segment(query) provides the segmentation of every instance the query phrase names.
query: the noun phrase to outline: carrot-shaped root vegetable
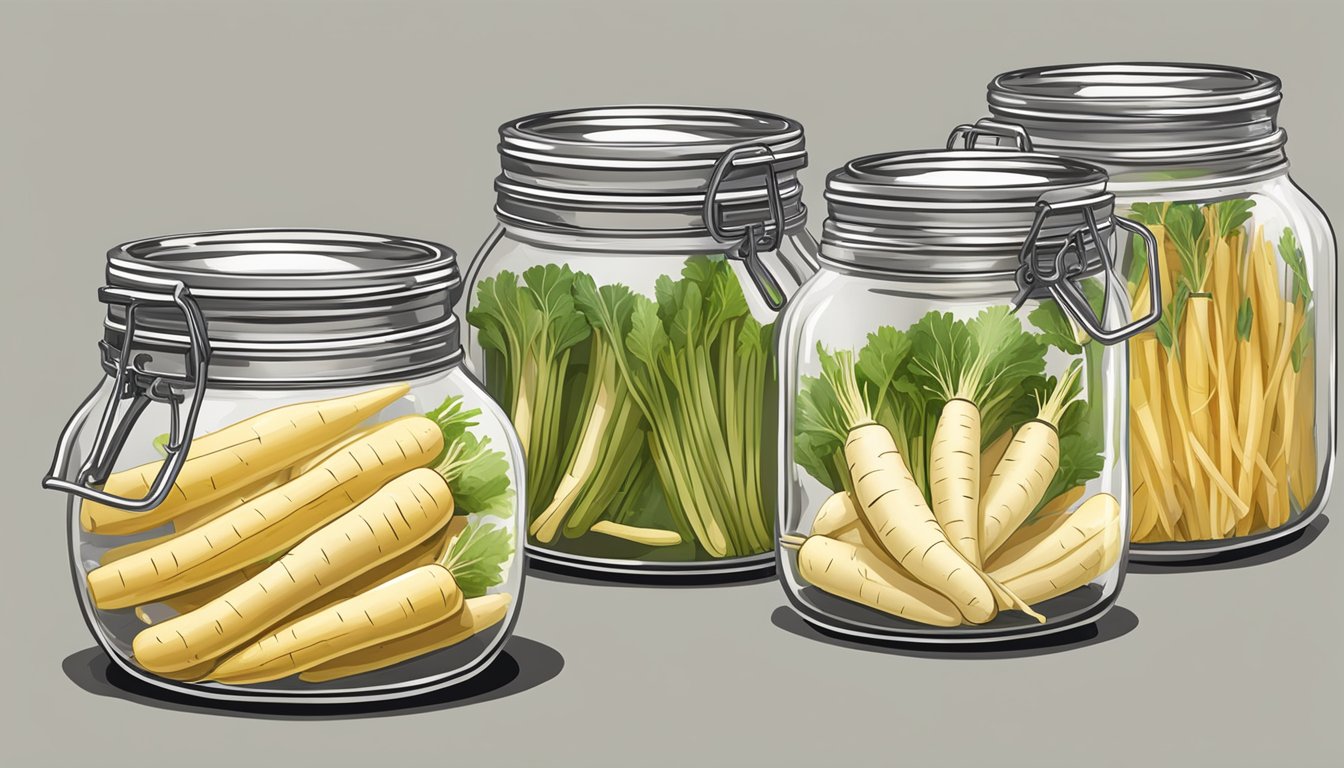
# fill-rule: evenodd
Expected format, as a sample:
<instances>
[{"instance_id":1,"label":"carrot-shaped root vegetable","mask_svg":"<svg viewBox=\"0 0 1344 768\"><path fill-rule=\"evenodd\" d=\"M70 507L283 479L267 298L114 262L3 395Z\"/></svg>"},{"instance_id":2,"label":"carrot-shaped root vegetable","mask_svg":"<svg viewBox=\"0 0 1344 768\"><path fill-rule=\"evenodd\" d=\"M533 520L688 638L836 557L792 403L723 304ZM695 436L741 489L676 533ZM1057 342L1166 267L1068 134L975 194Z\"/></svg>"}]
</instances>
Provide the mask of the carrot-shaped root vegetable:
<instances>
[{"instance_id":1,"label":"carrot-shaped root vegetable","mask_svg":"<svg viewBox=\"0 0 1344 768\"><path fill-rule=\"evenodd\" d=\"M1056 425L1077 394L1074 388L1081 368L1075 363L1060 378L1051 394L1039 405L1037 417L1019 428L993 475L981 503L979 547L983 558L989 558L1038 505L1059 467L1059 438Z\"/></svg>"},{"instance_id":2,"label":"carrot-shaped root vegetable","mask_svg":"<svg viewBox=\"0 0 1344 768\"><path fill-rule=\"evenodd\" d=\"M979 495L983 497L994 471L1011 443L1013 435L1011 428L1002 432L999 437L989 444L980 454L980 482Z\"/></svg>"},{"instance_id":3,"label":"carrot-shaped root vegetable","mask_svg":"<svg viewBox=\"0 0 1344 768\"><path fill-rule=\"evenodd\" d=\"M296 607L310 602L421 543L446 525L454 509L453 497L444 478L435 470L419 468L397 477L365 501L303 540L260 574L196 610L141 631L133 641L134 656L138 664L153 673L172 673L214 659L236 648L293 613Z\"/></svg>"},{"instance_id":4,"label":"carrot-shaped root vegetable","mask_svg":"<svg viewBox=\"0 0 1344 768\"><path fill-rule=\"evenodd\" d=\"M310 612L355 595L420 566L434 562L441 556L448 540L462 531L466 524L465 516L455 515L443 531L431 537L402 555L368 571L324 596L303 606L303 611ZM196 609L233 589L264 570L267 564L254 564L215 581L166 598L158 603L136 607L136 615L144 624L155 624Z\"/></svg>"},{"instance_id":5,"label":"carrot-shaped root vegetable","mask_svg":"<svg viewBox=\"0 0 1344 768\"><path fill-rule=\"evenodd\" d=\"M421 631L344 655L301 673L300 680L310 683L321 683L379 669L454 645L499 623L506 617L511 598L506 592L467 599L462 608L455 616Z\"/></svg>"},{"instance_id":6,"label":"carrot-shaped root vegetable","mask_svg":"<svg viewBox=\"0 0 1344 768\"><path fill-rule=\"evenodd\" d=\"M410 391L404 383L334 399L297 404L273 409L194 440L171 491L163 503L148 512L130 512L86 500L79 511L83 530L98 534L123 535L151 530L178 516L215 501L280 470L340 439L346 432ZM163 462L157 461L110 475L104 485L104 491L129 498L145 497Z\"/></svg>"},{"instance_id":7,"label":"carrot-shaped root vegetable","mask_svg":"<svg viewBox=\"0 0 1344 768\"><path fill-rule=\"evenodd\" d=\"M893 567L875 553L860 546L818 535L806 537L787 536L780 539L784 547L797 550L797 561L800 574L807 582L828 593L907 620L937 626L952 627L962 623L962 615L951 600Z\"/></svg>"},{"instance_id":8,"label":"carrot-shaped root vegetable","mask_svg":"<svg viewBox=\"0 0 1344 768\"><path fill-rule=\"evenodd\" d=\"M416 632L451 618L463 605L463 596L446 565L435 563L420 567L382 583L365 592L308 615L245 647L222 661L209 675L214 681L237 685L260 683L289 676L349 653Z\"/></svg>"},{"instance_id":9,"label":"carrot-shaped root vegetable","mask_svg":"<svg viewBox=\"0 0 1344 768\"><path fill-rule=\"evenodd\" d=\"M861 527L857 508L851 495L845 491L838 491L828 498L818 510L811 527L811 534L835 538L847 531Z\"/></svg>"},{"instance_id":10,"label":"carrot-shaped root vegetable","mask_svg":"<svg viewBox=\"0 0 1344 768\"><path fill-rule=\"evenodd\" d=\"M1118 559L1122 537L1120 508L1116 498L1103 493L1090 498L1061 525L1024 553L996 568L992 575L1021 598L1036 603L1064 594L1088 583L1112 566Z\"/></svg>"},{"instance_id":11,"label":"carrot-shaped root vegetable","mask_svg":"<svg viewBox=\"0 0 1344 768\"><path fill-rule=\"evenodd\" d=\"M388 480L432 461L442 448L442 432L434 422L418 415L394 420L327 459L311 471L187 533L89 572L87 579L91 595L99 608L115 609L153 601L214 580L234 570L282 552L371 495Z\"/></svg>"},{"instance_id":12,"label":"carrot-shaped root vegetable","mask_svg":"<svg viewBox=\"0 0 1344 768\"><path fill-rule=\"evenodd\" d=\"M174 528L173 533L120 545L105 552L99 561L102 566L165 542L202 525L230 511L287 482L289 478L288 472L283 472L248 486L224 498L178 517L171 522Z\"/></svg>"},{"instance_id":13,"label":"carrot-shaped root vegetable","mask_svg":"<svg viewBox=\"0 0 1344 768\"><path fill-rule=\"evenodd\" d=\"M890 432L875 421L858 385L851 351L836 351L837 371L824 371L823 375L833 389L846 422L844 452L853 484L860 519L886 555L920 581L951 600L968 622L979 624L992 620L997 613L996 596L976 569L951 545L901 457Z\"/></svg>"},{"instance_id":14,"label":"carrot-shaped root vegetable","mask_svg":"<svg viewBox=\"0 0 1344 768\"><path fill-rule=\"evenodd\" d=\"M1070 514L1054 514L1049 516L1038 517L1033 523L1022 526L986 561L985 569L991 573L1004 564L1015 560L1034 547L1069 520Z\"/></svg>"},{"instance_id":15,"label":"carrot-shaped root vegetable","mask_svg":"<svg viewBox=\"0 0 1344 768\"><path fill-rule=\"evenodd\" d=\"M981 460L982 439L981 422L981 404L991 393L1006 371L1013 371L1023 351L1021 344L1030 342L1015 314L1007 306L988 309L967 323L974 351L969 360L958 361L954 344L920 365L936 383L935 389L945 401L936 425L930 450L929 493L934 515L952 545L962 557L978 568L982 562L978 540L980 532Z\"/></svg>"}]
</instances>

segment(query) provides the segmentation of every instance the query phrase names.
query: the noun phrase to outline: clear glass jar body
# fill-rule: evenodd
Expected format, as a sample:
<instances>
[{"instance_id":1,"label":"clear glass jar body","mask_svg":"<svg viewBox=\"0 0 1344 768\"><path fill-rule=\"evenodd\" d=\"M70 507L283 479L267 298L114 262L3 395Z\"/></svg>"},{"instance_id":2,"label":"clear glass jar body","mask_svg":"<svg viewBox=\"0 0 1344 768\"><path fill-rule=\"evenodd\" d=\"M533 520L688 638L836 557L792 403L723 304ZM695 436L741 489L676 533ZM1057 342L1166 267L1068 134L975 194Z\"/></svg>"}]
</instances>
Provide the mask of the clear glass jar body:
<instances>
[{"instance_id":1,"label":"clear glass jar body","mask_svg":"<svg viewBox=\"0 0 1344 768\"><path fill-rule=\"evenodd\" d=\"M1014 558L1008 556L1024 541L1032 541L1048 520L1061 520L1101 493L1116 499L1105 567L1066 592L1030 604L1045 618L1042 623L1019 611L1002 610L988 623L939 626L903 618L874 606L889 605L844 598L809 582L800 565L800 550L786 545L779 549L778 573L791 603L807 621L834 632L874 640L939 643L986 642L1055 632L1097 620L1114 602L1123 579L1129 514L1128 468L1126 463L1125 356L1123 345L1107 346L1085 339L1077 355L1047 345L1043 354L1044 375L1059 377L1074 363L1080 364L1081 408L1077 430L1089 440L1090 455L1068 455L1073 440L1062 443L1060 463L1094 463L1094 471L1077 473L1063 485L1065 492L1052 496L1050 489L1025 521L996 549L984 554L982 565L991 575ZM906 331L935 313L949 313L955 322L970 320L989 308L1007 308L1018 289L1012 274L992 276L914 275L860 268L823 259L820 271L796 296L779 323L780 419L779 531L784 542L817 533L818 511L844 488L841 471L850 460L845 454L805 447L807 391L822 381L821 346L828 356L849 349L859 358L883 348L891 355L898 346L885 347L871 335ZM909 400L908 438L896 438L897 448L913 477L929 478L934 430L944 402L932 394L922 401ZM1044 314L1061 311L1052 299L1029 299L1017 314L1026 332L1037 333ZM995 427L985 420L982 427L981 479L986 478L997 463ZM875 548L871 531L851 539L860 550ZM1023 416L995 421L1020 433ZM808 454L834 456L834 473ZM929 484L915 480L930 506ZM891 388L888 397L904 397ZM878 423L893 426L879 415Z\"/></svg>"},{"instance_id":2,"label":"clear glass jar body","mask_svg":"<svg viewBox=\"0 0 1344 768\"><path fill-rule=\"evenodd\" d=\"M499 351L482 344L480 287L507 273L521 278L527 270L545 266L564 267L591 277L596 286L623 285L646 300L659 302L658 281L682 279L689 261L710 263L730 271L751 318L762 326L754 351L732 363L720 341L712 341L705 350L713 359L701 381L730 387L722 371L756 383L737 385L741 403L735 415L718 395L705 397L703 411L716 410L713 425L672 436L663 425L651 425L644 408L657 408L658 394L644 391L629 405L637 436L605 422L593 429L593 412L580 394L588 389L594 337L586 323L581 340L559 366L567 383L563 411L556 415L559 432L544 455L529 455L530 524L529 549L534 558L559 566L598 573L637 575L738 574L773 568L773 529L771 428L774 406L765 404L766 381L774 369L769 334L777 314L754 284L743 260L726 257L726 246L705 235L650 232L618 237L571 230L555 233L501 224L478 253L469 270L464 294L467 353L489 392L519 421L512 389L519 379L504 372ZM786 229L776 250L759 253L760 261L787 299L815 269L816 244L800 223ZM665 488L675 470L654 464L653 451L683 452L669 459L703 478L715 503L689 503L695 496L686 486ZM586 472L570 467L584 433L599 457ZM632 368L639 363L629 355L613 370L613 379L628 387L631 376L650 381ZM620 453L638 454L630 464L604 464ZM705 467L704 455L724 456L719 464ZM603 522L618 522L642 531L606 527ZM599 487L606 484L608 493L589 495L584 489ZM615 434L623 435L622 450L611 450ZM549 530L537 521L549 512ZM690 516L705 516L708 522L695 523ZM624 478L634 485L609 484Z\"/></svg>"},{"instance_id":3,"label":"clear glass jar body","mask_svg":"<svg viewBox=\"0 0 1344 768\"><path fill-rule=\"evenodd\" d=\"M1113 170L1111 189L1117 196L1117 213L1155 225L1161 236L1165 325L1131 339L1131 462L1135 492L1132 558L1161 561L1197 558L1263 545L1301 530L1320 512L1329 490L1335 450L1335 239L1324 213L1289 179L1286 162L1248 179L1232 169L1203 167ZM1204 231L1188 232L1190 220Z\"/></svg>"},{"instance_id":4,"label":"clear glass jar body","mask_svg":"<svg viewBox=\"0 0 1344 768\"><path fill-rule=\"evenodd\" d=\"M516 544L521 541L523 497L517 481L523 476L522 454L506 418L466 369L456 366L408 381L409 390L355 429L399 417L427 413L452 401L477 412L467 430L499 455L511 489L515 490L513 501L483 516L458 507L450 527L433 535L444 538L461 530L501 528L511 536L510 553L501 565L499 582L487 590L490 595L507 595L507 608L491 614L491 624L457 642L375 670L322 682L306 682L295 675L267 683L231 684L174 680L146 671L135 661L131 644L140 632L225 591L222 580L145 605L107 610L94 606L87 574L107 560L110 551L175 533L172 522L129 535L104 535L87 532L81 522L81 500L72 497L67 505L70 554L75 587L85 620L100 646L119 667L150 684L205 698L236 701L325 703L374 701L414 695L458 684L482 670L497 656L512 631L521 597L525 557ZM389 381L348 386L274 389L207 386L195 435L204 435L277 407L346 396L396 382ZM73 416L58 447L57 467L79 468L86 460L100 417L113 393L113 379L108 375ZM133 425L112 470L116 472L160 459L155 443L169 426L165 405L152 404ZM403 572L414 566L407 552L387 565ZM300 604L284 619L288 622L308 608ZM297 467L313 457L296 457Z\"/></svg>"}]
</instances>

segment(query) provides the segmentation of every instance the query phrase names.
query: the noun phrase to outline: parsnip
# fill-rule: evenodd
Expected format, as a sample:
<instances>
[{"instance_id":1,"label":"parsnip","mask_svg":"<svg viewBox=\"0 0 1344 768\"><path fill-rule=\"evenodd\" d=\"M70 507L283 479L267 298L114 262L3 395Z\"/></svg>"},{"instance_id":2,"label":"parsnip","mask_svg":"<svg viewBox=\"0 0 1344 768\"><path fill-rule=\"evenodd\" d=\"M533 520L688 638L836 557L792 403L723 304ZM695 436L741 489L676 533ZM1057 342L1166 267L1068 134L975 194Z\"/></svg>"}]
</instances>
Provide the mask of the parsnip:
<instances>
[{"instance_id":1,"label":"parsnip","mask_svg":"<svg viewBox=\"0 0 1344 768\"><path fill-rule=\"evenodd\" d=\"M787 537L781 541L787 547L797 549L797 561L800 574L805 581L829 593L896 616L920 623L947 627L960 625L963 616L952 601L890 565L872 551L823 536L813 535L803 540L798 537Z\"/></svg>"},{"instance_id":2,"label":"parsnip","mask_svg":"<svg viewBox=\"0 0 1344 768\"><path fill-rule=\"evenodd\" d=\"M90 592L98 608L111 609L146 603L214 580L234 570L287 550L313 531L360 503L388 480L432 461L442 448L442 433L434 422L418 415L387 422L365 439L347 447L311 471L190 532L91 571L87 576Z\"/></svg>"},{"instance_id":3,"label":"parsnip","mask_svg":"<svg viewBox=\"0 0 1344 768\"><path fill-rule=\"evenodd\" d=\"M88 501L81 504L80 516L82 529L91 533L121 535L151 530L174 518L225 497L263 477L272 475L341 438L346 432L410 391L404 383L342 397L276 408L193 440L192 446L167 499L149 512L131 512ZM157 461L110 475L103 487L106 492L130 498L145 497L163 462Z\"/></svg>"},{"instance_id":4,"label":"parsnip","mask_svg":"<svg viewBox=\"0 0 1344 768\"><path fill-rule=\"evenodd\" d=\"M309 536L263 572L197 610L143 630L132 642L136 662L153 673L172 673L214 659L239 646L309 602L410 549L443 528L454 511L453 496L441 474L425 468L412 470L391 481L366 501Z\"/></svg>"},{"instance_id":5,"label":"parsnip","mask_svg":"<svg viewBox=\"0 0 1344 768\"><path fill-rule=\"evenodd\" d=\"M383 668L457 644L501 622L507 614L511 598L506 592L468 599L456 616L421 631L345 655L317 666L300 674L300 680L311 683L320 683Z\"/></svg>"}]
</instances>

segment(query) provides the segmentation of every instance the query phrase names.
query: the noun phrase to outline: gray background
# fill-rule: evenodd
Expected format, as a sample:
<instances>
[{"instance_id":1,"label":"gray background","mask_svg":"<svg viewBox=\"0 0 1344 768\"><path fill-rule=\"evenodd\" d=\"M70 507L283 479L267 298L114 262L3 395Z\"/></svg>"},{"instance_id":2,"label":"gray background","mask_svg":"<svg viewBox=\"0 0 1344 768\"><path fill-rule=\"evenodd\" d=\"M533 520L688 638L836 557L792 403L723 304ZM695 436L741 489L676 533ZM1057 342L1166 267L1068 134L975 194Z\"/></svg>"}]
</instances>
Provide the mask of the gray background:
<instances>
[{"instance_id":1,"label":"gray background","mask_svg":"<svg viewBox=\"0 0 1344 768\"><path fill-rule=\"evenodd\" d=\"M1192 573L1133 573L1098 638L1041 650L940 658L825 644L791 618L773 581L732 588L659 590L531 580L512 653L519 675L501 688L391 716L288 720L217 715L124 692L104 682L69 584L60 497L37 489L58 429L94 381L102 253L116 242L147 235L207 228L290 225L367 229L440 239L470 254L492 225L495 126L511 117L554 107L643 101L748 106L794 115L806 124L813 162L804 179L817 226L823 172L860 153L939 144L951 125L983 114L983 84L997 71L1033 64L1125 58L1225 61L1266 69L1283 76L1295 177L1327 210L1343 218L1339 14L1333 3L1015 2L1000 3L662 2L69 2L0 3L0 221L4 418L3 630L0 761L7 765L539 765L860 765L1326 765L1340 759L1341 690L1340 531L1316 528L1292 556Z\"/></svg>"}]
</instances>

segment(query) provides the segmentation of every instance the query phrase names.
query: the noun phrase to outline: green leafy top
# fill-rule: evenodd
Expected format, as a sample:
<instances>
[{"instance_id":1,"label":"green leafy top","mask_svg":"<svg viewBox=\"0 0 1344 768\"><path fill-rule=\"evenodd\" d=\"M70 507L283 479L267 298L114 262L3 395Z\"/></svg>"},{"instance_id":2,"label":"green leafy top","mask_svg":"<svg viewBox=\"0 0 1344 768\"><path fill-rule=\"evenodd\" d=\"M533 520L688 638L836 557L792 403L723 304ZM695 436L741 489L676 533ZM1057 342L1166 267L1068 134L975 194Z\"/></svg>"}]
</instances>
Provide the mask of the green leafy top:
<instances>
[{"instance_id":1,"label":"green leafy top","mask_svg":"<svg viewBox=\"0 0 1344 768\"><path fill-rule=\"evenodd\" d=\"M949 313L929 312L904 332L885 325L867 336L866 344L855 354L845 350L828 351L823 345L817 345L818 377L802 377L797 398L794 446L795 462L829 488L839 490L851 484L843 455L844 441L855 417L851 403L857 397L846 381L846 367L851 368L859 399L873 420L887 427L921 491L928 497L926 470L937 420L948 397L948 382L957 383L982 348L1007 351L1005 355L987 355L983 385L979 390L982 438L986 443L1038 416L1038 399L1045 400L1055 385L1043 376L1047 332L1038 336L1024 330L1007 307L995 307L968 321L957 320ZM1060 422L1079 434L1094 431L1082 417L1085 407L1066 407ZM1075 336L1066 323L1058 330L1059 341L1075 344ZM1078 389L1076 366L1068 384L1075 399ZM1084 473L1096 462L1083 464Z\"/></svg>"},{"instance_id":2,"label":"green leafy top","mask_svg":"<svg viewBox=\"0 0 1344 768\"><path fill-rule=\"evenodd\" d=\"M470 525L450 542L442 563L452 574L455 582L466 598L481 597L489 589L503 581L503 566L513 554L514 548L511 532L504 527L476 523Z\"/></svg>"},{"instance_id":3,"label":"green leafy top","mask_svg":"<svg viewBox=\"0 0 1344 768\"><path fill-rule=\"evenodd\" d=\"M443 434L444 449L433 465L444 477L453 493L457 507L464 512L500 517L507 517L512 514L514 497L508 475L508 463L503 452L489 449L489 437L477 437L470 429L478 424L474 420L482 412L478 409L466 410L462 396L451 395L438 407L426 415L438 424Z\"/></svg>"},{"instance_id":4,"label":"green leafy top","mask_svg":"<svg viewBox=\"0 0 1344 768\"><path fill-rule=\"evenodd\" d=\"M467 312L467 321L478 329L478 339L483 348L499 353L505 363L500 380L512 383L512 390L503 394L501 405L511 410L525 362L530 355L544 364L589 337L589 325L576 307L572 289L577 274L569 266L546 264L524 270L521 284L516 273L505 270L477 285L475 306Z\"/></svg>"}]
</instances>

